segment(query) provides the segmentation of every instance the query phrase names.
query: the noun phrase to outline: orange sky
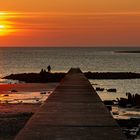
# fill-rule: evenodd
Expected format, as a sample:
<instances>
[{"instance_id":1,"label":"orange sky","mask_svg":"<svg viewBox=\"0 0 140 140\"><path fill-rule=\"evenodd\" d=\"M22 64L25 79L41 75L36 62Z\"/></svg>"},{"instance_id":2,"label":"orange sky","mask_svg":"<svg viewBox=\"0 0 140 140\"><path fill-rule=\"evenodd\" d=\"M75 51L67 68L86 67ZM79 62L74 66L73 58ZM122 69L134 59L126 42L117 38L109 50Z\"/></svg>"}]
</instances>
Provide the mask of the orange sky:
<instances>
[{"instance_id":1,"label":"orange sky","mask_svg":"<svg viewBox=\"0 0 140 140\"><path fill-rule=\"evenodd\" d=\"M0 0L0 46L109 46L132 46L130 45L139 46L140 44L140 0L119 0L115 1L111 0L86 0L82 1L76 0L72 0L68 1L64 0L41 0L37 1L27 0L13 0L15 1L8 0L4 1Z\"/></svg>"}]
</instances>

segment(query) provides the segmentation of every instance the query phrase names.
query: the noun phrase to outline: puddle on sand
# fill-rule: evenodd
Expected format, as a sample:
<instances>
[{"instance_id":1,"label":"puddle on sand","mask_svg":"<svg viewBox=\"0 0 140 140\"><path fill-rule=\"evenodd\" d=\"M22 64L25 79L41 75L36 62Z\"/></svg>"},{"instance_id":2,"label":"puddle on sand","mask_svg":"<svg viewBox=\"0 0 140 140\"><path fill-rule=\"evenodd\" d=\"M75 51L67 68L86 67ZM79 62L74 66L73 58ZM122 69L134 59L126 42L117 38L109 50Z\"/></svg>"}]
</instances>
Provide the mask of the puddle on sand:
<instances>
[{"instance_id":1,"label":"puddle on sand","mask_svg":"<svg viewBox=\"0 0 140 140\"><path fill-rule=\"evenodd\" d=\"M117 106L113 106L112 108L112 112L114 115L112 116L116 119L124 119L139 118L140 120L140 108L133 108L135 107L131 108L122 108Z\"/></svg>"},{"instance_id":2,"label":"puddle on sand","mask_svg":"<svg viewBox=\"0 0 140 140\"><path fill-rule=\"evenodd\" d=\"M0 94L0 103L41 103L45 101L52 92L52 91L43 92L45 91L41 92L25 92L11 93L5 92L4 94Z\"/></svg>"}]
</instances>

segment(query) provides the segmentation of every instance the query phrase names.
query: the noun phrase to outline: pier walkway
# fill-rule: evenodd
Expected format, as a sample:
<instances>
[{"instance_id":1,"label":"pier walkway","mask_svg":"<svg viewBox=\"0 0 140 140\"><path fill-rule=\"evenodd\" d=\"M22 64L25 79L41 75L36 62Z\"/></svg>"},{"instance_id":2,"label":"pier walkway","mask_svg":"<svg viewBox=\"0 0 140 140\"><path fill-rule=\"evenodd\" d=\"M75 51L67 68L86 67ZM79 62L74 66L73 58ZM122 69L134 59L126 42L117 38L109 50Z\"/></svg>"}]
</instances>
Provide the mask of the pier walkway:
<instances>
[{"instance_id":1,"label":"pier walkway","mask_svg":"<svg viewBox=\"0 0 140 140\"><path fill-rule=\"evenodd\" d=\"M88 80L81 71L80 69L76 68L75 69L71 69L47 100L32 117L25 126L19 133L14 140L126 140L125 136L122 134L121 130L116 122L112 117L110 113L102 102L97 94Z\"/></svg>"}]
</instances>

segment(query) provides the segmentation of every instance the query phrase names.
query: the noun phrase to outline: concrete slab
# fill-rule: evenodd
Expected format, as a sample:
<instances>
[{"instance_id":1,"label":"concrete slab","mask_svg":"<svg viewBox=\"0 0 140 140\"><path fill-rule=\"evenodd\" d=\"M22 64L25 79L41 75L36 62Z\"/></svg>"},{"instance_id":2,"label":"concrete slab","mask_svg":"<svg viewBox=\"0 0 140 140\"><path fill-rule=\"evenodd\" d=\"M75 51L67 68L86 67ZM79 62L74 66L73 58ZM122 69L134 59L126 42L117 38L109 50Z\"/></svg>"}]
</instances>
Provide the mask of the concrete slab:
<instances>
[{"instance_id":1,"label":"concrete slab","mask_svg":"<svg viewBox=\"0 0 140 140\"><path fill-rule=\"evenodd\" d=\"M38 125L38 126L30 128L25 128L23 133L23 137L20 137L20 140L25 140L25 136L26 136L26 140L125 140L125 138L120 129L121 128L115 127L57 127L49 127L44 125L43 127ZM42 129L41 133L40 131L40 126Z\"/></svg>"},{"instance_id":2,"label":"concrete slab","mask_svg":"<svg viewBox=\"0 0 140 140\"><path fill-rule=\"evenodd\" d=\"M71 69L47 100L33 116L28 122L21 132L17 136L14 140L95 140L124 140L126 139L122 132L120 128L107 109L87 79L83 74L80 69Z\"/></svg>"}]
</instances>

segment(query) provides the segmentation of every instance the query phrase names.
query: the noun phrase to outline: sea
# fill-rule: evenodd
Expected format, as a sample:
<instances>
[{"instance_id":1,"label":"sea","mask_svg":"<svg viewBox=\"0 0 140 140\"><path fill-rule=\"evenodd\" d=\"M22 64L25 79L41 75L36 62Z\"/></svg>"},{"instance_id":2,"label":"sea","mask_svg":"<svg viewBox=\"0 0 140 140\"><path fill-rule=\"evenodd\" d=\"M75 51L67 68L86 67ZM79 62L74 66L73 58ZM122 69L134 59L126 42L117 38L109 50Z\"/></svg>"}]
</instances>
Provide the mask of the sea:
<instances>
[{"instance_id":1,"label":"sea","mask_svg":"<svg viewBox=\"0 0 140 140\"><path fill-rule=\"evenodd\" d=\"M82 71L89 71L106 72L110 71L112 72L116 71L135 72L140 72L140 53L118 53L115 51L129 51L140 50L140 48L132 47L127 48L127 47L123 48L117 47L108 47L82 48L78 47L78 48L71 47L55 48L46 48L39 47L33 48L29 48L25 47L27 48L0 48L0 77L13 73L34 72L39 72L42 68L46 69L48 65L51 65L52 69L52 71L56 72L59 71L67 72L71 67L80 67Z\"/></svg>"},{"instance_id":2,"label":"sea","mask_svg":"<svg viewBox=\"0 0 140 140\"><path fill-rule=\"evenodd\" d=\"M135 72L140 73L140 53L129 53L125 52L123 53L118 51L140 51L140 47L12 47L8 48L0 47L0 78L13 73L21 73L40 72L41 68L46 69L49 64L52 68L52 72L66 72L72 67L78 67L84 72L90 71L95 72ZM127 91L133 94L140 93L140 79L131 79L127 80L92 80L90 81L94 87L94 88L98 87L102 87L106 89L109 88L116 88L118 93L107 93L106 91L99 93L100 97L104 100L111 99L115 99L118 97L125 97ZM0 84L7 83L7 80L1 78L0 80Z\"/></svg>"}]
</instances>

